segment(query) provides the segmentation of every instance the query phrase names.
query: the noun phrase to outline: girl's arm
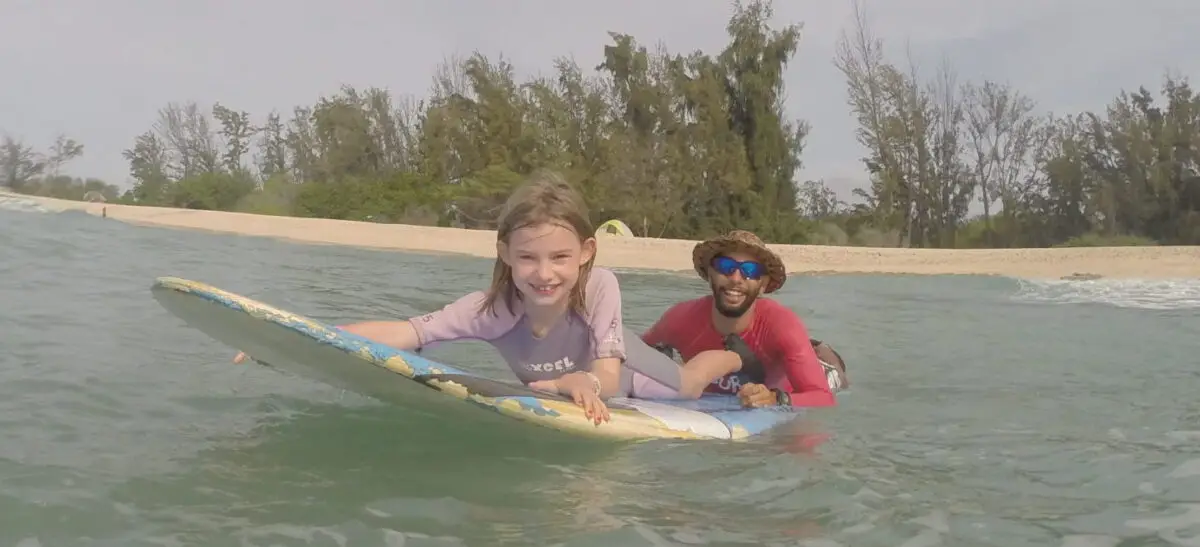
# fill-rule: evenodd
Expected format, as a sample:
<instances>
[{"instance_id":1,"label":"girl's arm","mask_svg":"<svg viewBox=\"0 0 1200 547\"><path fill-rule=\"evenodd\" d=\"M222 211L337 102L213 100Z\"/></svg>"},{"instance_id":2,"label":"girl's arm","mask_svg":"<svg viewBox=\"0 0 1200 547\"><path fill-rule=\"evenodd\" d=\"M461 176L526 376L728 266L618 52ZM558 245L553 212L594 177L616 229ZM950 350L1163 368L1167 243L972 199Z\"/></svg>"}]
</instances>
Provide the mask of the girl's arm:
<instances>
[{"instance_id":1,"label":"girl's arm","mask_svg":"<svg viewBox=\"0 0 1200 547\"><path fill-rule=\"evenodd\" d=\"M621 359L617 358L603 358L592 361L591 373L599 380L601 387L599 398L606 399L619 394L620 382Z\"/></svg>"},{"instance_id":2,"label":"girl's arm","mask_svg":"<svg viewBox=\"0 0 1200 547\"><path fill-rule=\"evenodd\" d=\"M507 330L516 320L507 310L495 317L489 314L478 314L478 307L484 300L486 294L480 290L466 295L438 310L411 319L399 321L365 321L338 326L341 330L405 351L413 351L437 342L464 339L490 340ZM235 364L243 362L247 356L240 352L234 359Z\"/></svg>"},{"instance_id":3,"label":"girl's arm","mask_svg":"<svg viewBox=\"0 0 1200 547\"><path fill-rule=\"evenodd\" d=\"M411 323L407 320L400 321L367 321L338 326L339 329L367 338L378 343L394 347L401 350L411 351L417 349L420 345L416 331Z\"/></svg>"},{"instance_id":4,"label":"girl's arm","mask_svg":"<svg viewBox=\"0 0 1200 547\"><path fill-rule=\"evenodd\" d=\"M593 359L591 363L591 371L601 383L600 398L607 398L619 394L621 368L626 356L626 350L624 342L625 330L623 326L621 294L618 280L613 272L602 268L594 268L590 274L586 294L586 300L593 344Z\"/></svg>"},{"instance_id":5,"label":"girl's arm","mask_svg":"<svg viewBox=\"0 0 1200 547\"><path fill-rule=\"evenodd\" d=\"M410 351L438 342L467 339L490 340L511 328L517 318L500 305L497 315L481 314L479 308L486 296L481 290L466 295L438 310L403 321L368 321L349 324L339 328L383 344Z\"/></svg>"},{"instance_id":6,"label":"girl's arm","mask_svg":"<svg viewBox=\"0 0 1200 547\"><path fill-rule=\"evenodd\" d=\"M407 351L418 349L420 345L416 331L408 320L402 321L368 321L337 326L338 329L369 339L375 342ZM241 364L248 356L243 352L239 352L233 359L234 364Z\"/></svg>"}]
</instances>

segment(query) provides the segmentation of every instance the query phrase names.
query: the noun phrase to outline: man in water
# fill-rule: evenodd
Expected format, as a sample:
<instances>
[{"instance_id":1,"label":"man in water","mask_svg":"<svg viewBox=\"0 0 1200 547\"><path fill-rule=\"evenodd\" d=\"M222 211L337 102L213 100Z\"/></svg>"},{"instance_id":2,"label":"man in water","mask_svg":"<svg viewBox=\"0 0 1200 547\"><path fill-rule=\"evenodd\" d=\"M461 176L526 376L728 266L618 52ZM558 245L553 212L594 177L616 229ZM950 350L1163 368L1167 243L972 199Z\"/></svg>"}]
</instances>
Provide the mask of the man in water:
<instances>
[{"instance_id":1,"label":"man in water","mask_svg":"<svg viewBox=\"0 0 1200 547\"><path fill-rule=\"evenodd\" d=\"M705 391L738 395L745 407L781 406L836 406L833 390L847 386L844 362L832 347L809 337L806 326L794 312L774 300L759 297L777 291L786 281L786 270L781 259L750 231L736 230L725 235L697 244L693 251L694 269L710 286L713 294L674 305L641 336L644 342L670 355L678 351L684 362L703 350L725 349L739 353L743 361L742 370L714 381Z\"/></svg>"}]
</instances>

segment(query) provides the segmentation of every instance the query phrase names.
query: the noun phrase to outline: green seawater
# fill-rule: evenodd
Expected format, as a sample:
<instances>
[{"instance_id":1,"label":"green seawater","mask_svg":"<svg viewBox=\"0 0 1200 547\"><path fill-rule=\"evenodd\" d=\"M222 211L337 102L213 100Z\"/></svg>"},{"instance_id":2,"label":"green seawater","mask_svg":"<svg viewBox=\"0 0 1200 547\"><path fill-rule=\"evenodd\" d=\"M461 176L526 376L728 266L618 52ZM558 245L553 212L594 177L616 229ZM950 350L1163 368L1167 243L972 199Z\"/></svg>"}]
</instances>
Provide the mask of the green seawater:
<instances>
[{"instance_id":1,"label":"green seawater","mask_svg":"<svg viewBox=\"0 0 1200 547\"><path fill-rule=\"evenodd\" d=\"M649 443L619 446L535 442L501 436L481 422L440 416L429 408L400 408L263 367L230 365L231 351L161 309L148 293L155 276L192 278L329 322L405 317L436 308L484 284L492 264L477 258L413 255L133 226L76 213L46 213L8 201L0 210L0 546L548 545L993 546L1091 546L1200 545L1200 281L1025 282L997 277L835 276L793 277L777 297L804 317L814 336L831 342L848 361L853 384L836 409L812 411L798 424L745 443ZM620 271L627 323L644 329L671 303L704 294L700 280L684 275ZM441 353L457 366L503 376L506 369L485 344L464 344Z\"/></svg>"}]
</instances>

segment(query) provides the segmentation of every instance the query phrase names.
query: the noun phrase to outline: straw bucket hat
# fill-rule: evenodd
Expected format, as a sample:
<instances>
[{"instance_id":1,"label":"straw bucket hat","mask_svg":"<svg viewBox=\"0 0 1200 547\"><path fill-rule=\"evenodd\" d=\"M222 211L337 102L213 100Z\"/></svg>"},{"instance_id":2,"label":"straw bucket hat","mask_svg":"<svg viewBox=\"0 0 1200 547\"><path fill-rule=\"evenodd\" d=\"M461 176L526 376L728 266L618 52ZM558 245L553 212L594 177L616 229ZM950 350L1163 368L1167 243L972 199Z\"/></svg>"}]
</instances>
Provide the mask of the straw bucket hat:
<instances>
[{"instance_id":1,"label":"straw bucket hat","mask_svg":"<svg viewBox=\"0 0 1200 547\"><path fill-rule=\"evenodd\" d=\"M710 263L714 257L720 254L731 253L740 251L752 256L766 268L766 274L769 278L763 292L768 294L774 292L780 288L786 282L786 270L782 260L777 254L768 249L761 239L751 232L743 230L734 230L726 234L698 243L693 250L693 258L694 268L701 278L708 282L708 274Z\"/></svg>"}]
</instances>

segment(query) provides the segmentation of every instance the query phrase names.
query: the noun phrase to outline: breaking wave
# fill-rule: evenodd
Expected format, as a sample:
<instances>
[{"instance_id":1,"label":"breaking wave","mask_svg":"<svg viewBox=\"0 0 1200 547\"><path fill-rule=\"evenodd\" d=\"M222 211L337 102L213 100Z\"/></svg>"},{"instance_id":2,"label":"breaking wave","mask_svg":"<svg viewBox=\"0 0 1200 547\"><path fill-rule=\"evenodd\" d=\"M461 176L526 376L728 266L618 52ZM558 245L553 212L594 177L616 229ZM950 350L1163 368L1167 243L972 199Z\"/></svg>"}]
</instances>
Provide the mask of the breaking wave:
<instances>
[{"instance_id":1,"label":"breaking wave","mask_svg":"<svg viewBox=\"0 0 1200 547\"><path fill-rule=\"evenodd\" d=\"M13 194L0 193L0 210L7 210L23 212L27 212L44 213L53 212L37 201L26 197Z\"/></svg>"},{"instance_id":2,"label":"breaking wave","mask_svg":"<svg viewBox=\"0 0 1200 547\"><path fill-rule=\"evenodd\" d=\"M1163 310L1200 309L1200 279L1152 280L1122 279L1099 279L1095 280L1018 280L1019 288L1014 297L1018 301L1072 304L1100 304L1123 308Z\"/></svg>"}]
</instances>

